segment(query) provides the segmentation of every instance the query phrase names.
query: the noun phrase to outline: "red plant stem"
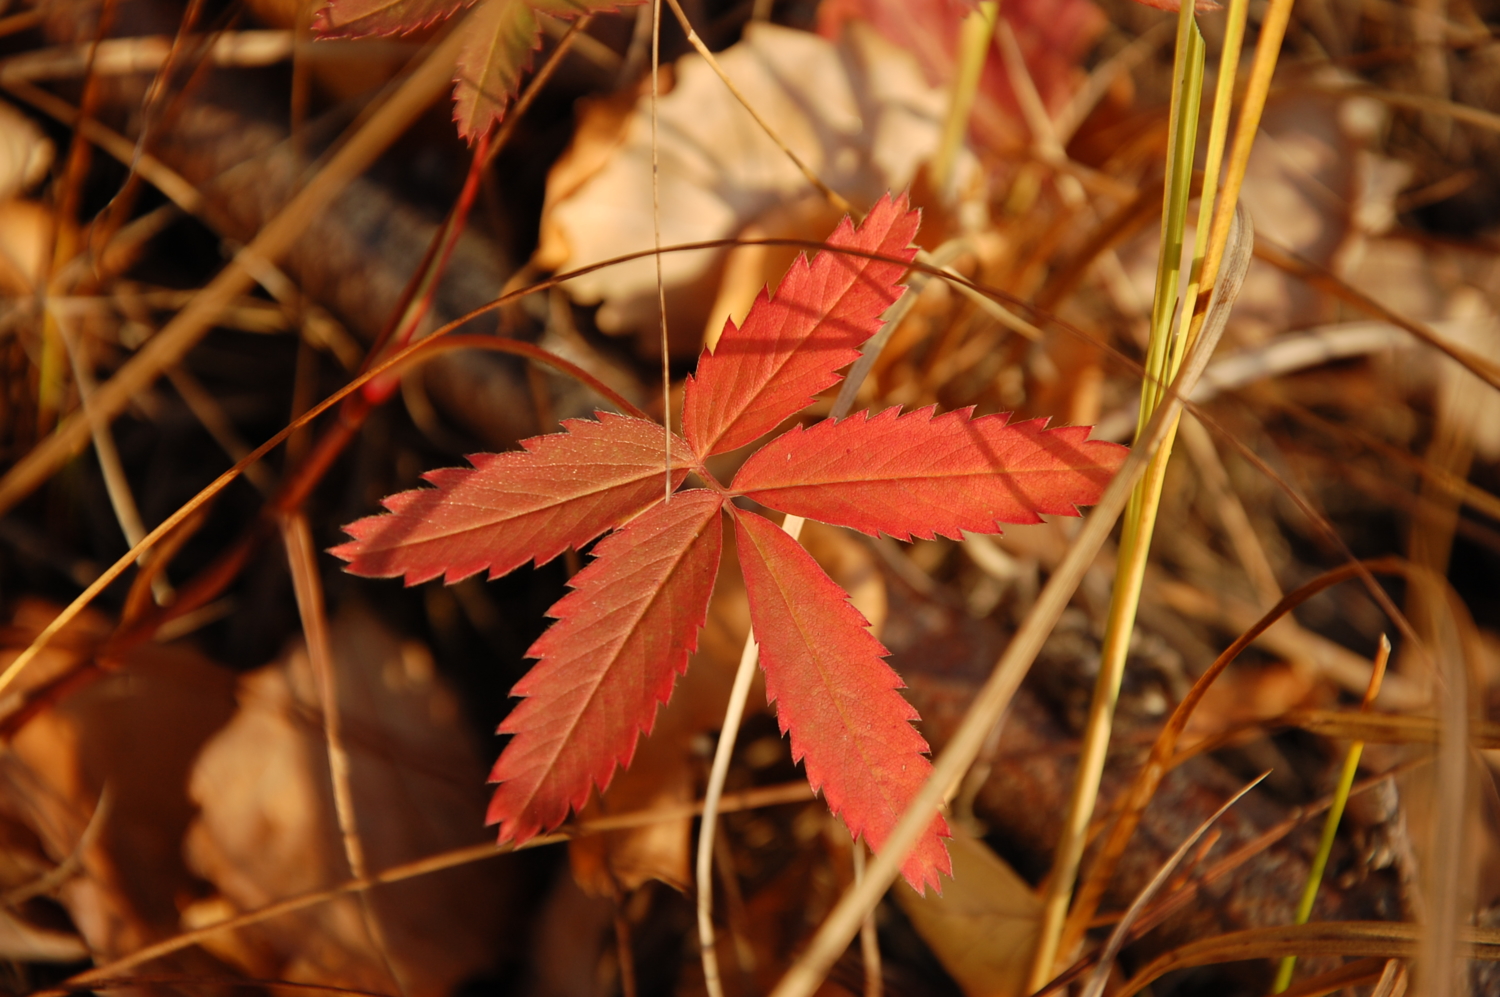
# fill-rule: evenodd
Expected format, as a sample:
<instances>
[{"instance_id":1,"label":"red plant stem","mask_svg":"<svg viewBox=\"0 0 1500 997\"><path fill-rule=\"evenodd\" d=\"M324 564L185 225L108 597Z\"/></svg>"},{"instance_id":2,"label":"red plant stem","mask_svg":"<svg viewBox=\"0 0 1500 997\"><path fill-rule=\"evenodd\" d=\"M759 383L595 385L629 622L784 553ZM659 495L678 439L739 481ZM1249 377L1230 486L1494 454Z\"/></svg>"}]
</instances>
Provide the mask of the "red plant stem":
<instances>
[{"instance_id":1,"label":"red plant stem","mask_svg":"<svg viewBox=\"0 0 1500 997\"><path fill-rule=\"evenodd\" d=\"M430 310L442 278L474 203L486 162L491 133L487 131L476 142L469 170L459 196L443 228L429 247L428 258L417 272L421 295L415 302L401 309L400 326L390 341L396 350L407 345ZM378 405L389 399L399 384L398 378L389 375L370 380L359 394L370 405ZM373 348L367 356L366 366L381 354Z\"/></svg>"}]
</instances>

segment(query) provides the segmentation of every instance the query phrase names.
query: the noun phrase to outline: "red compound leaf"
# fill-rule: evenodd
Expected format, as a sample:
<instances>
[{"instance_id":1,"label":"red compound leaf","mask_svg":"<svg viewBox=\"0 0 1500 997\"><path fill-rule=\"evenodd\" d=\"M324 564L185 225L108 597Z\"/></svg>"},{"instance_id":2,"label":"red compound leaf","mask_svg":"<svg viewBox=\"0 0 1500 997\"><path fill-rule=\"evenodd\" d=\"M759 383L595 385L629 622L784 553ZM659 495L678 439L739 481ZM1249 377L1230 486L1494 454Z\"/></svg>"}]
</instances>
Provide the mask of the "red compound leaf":
<instances>
[{"instance_id":1,"label":"red compound leaf","mask_svg":"<svg viewBox=\"0 0 1500 997\"><path fill-rule=\"evenodd\" d=\"M522 441L523 450L470 456L473 467L432 470L423 477L437 487L408 490L383 500L388 513L364 518L343 528L354 538L330 551L347 561L350 573L374 577L404 577L409 586L441 576L450 584L487 568L492 579L531 561L542 565L571 547L576 549L663 498L664 430L653 422L600 412L600 421L568 420L563 424L567 431ZM685 462L687 445L678 439L673 444L674 462ZM686 478L686 467L675 467L674 486Z\"/></svg>"},{"instance_id":2,"label":"red compound leaf","mask_svg":"<svg viewBox=\"0 0 1500 997\"><path fill-rule=\"evenodd\" d=\"M910 723L919 717L898 691L905 684L881 658L889 652L867 631L867 620L847 601L847 595L794 539L759 515L736 515L737 548L748 592L752 624L766 678L768 698L776 703L781 730L790 733L793 758L804 763L811 786L822 791L832 812L842 817L850 831L879 851L908 804L931 772L926 743ZM949 834L943 818L937 817L903 864L903 876L916 889L939 885L938 874L952 872L943 838Z\"/></svg>"},{"instance_id":3,"label":"red compound leaf","mask_svg":"<svg viewBox=\"0 0 1500 997\"><path fill-rule=\"evenodd\" d=\"M1096 499L1125 456L1124 447L1089 441L1087 428L1046 429L1042 420L1008 424L1007 417L892 409L792 430L747 459L728 491L714 482L702 459L756 441L833 384L899 294L918 220L905 198L887 196L857 228L846 219L828 241L855 254L826 251L796 262L774 295L761 294L742 328L732 325L685 386L684 440L673 439L673 489L692 471L712 486L663 501L663 428L655 423L617 415L566 422L566 431L525 441L519 451L470 457L473 467L430 472L432 485L385 499L388 512L349 525L350 541L334 549L355 574L452 582L487 569L493 578L533 560L539 564L614 529L551 612L557 621L529 651L539 662L512 690L522 701L500 729L512 737L491 773L497 787L488 815L503 841L523 841L560 824L629 761L696 646L722 550L718 511L734 492L784 511L900 538L996 531L998 522L1035 522L1040 513L1071 514ZM761 516L735 511L738 549L769 694L808 778L853 832L879 850L932 769L899 678L882 659L886 653L842 591L797 543ZM949 870L945 823L937 817L902 865L905 878L920 890ZM584 0L488 0L485 13L517 18L512 49L532 45L533 10L596 10ZM499 45L502 34L485 29L476 40Z\"/></svg>"},{"instance_id":4,"label":"red compound leaf","mask_svg":"<svg viewBox=\"0 0 1500 997\"><path fill-rule=\"evenodd\" d=\"M746 461L734 479L734 489L772 508L875 535L881 531L902 540L940 534L957 540L963 532L998 533L998 523L1036 523L1039 513L1078 515L1077 506L1095 503L1128 452L1117 444L1088 440L1089 427L1045 428L1045 419L1008 423L1006 414L972 418L968 409L937 416L931 407L903 414L894 407L872 416L863 412L841 421L827 420L807 429L795 428L766 444Z\"/></svg>"},{"instance_id":5,"label":"red compound leaf","mask_svg":"<svg viewBox=\"0 0 1500 997\"><path fill-rule=\"evenodd\" d=\"M511 691L524 699L498 729L513 736L491 772L491 781L499 783L488 811L488 823L500 823L499 840L520 843L557 825L586 802L592 787L606 789L617 766L629 766L640 734L651 732L659 705L667 701L697 642L717 572L722 545L721 496L707 490L689 490L655 506L598 544L595 559L569 582L572 590L548 612L558 620L527 652L540 660Z\"/></svg>"},{"instance_id":6,"label":"red compound leaf","mask_svg":"<svg viewBox=\"0 0 1500 997\"><path fill-rule=\"evenodd\" d=\"M904 265L828 250L818 253L811 262L799 256L772 295L762 290L741 327L728 321L715 349L701 355L696 373L685 384L683 432L702 457L732 450L754 441L811 403L815 395L839 381L838 370L858 358L860 345L880 329L880 316L905 290L897 282L906 269ZM827 241L827 245L909 261L916 255L911 243L919 223L919 212L907 211L907 197L882 197L857 229L846 217Z\"/></svg>"}]
</instances>

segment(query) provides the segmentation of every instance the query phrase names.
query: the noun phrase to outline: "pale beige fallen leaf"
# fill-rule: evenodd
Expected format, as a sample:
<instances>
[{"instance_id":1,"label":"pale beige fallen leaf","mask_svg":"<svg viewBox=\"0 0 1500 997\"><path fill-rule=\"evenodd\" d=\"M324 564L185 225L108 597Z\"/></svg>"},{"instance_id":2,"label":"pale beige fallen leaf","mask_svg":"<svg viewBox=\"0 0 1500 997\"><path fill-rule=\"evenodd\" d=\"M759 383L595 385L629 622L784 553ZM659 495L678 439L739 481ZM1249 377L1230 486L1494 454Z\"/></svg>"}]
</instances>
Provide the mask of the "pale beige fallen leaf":
<instances>
[{"instance_id":1,"label":"pale beige fallen leaf","mask_svg":"<svg viewBox=\"0 0 1500 997\"><path fill-rule=\"evenodd\" d=\"M809 33L767 24L751 24L741 42L718 54L724 69L756 109L823 180L857 205L869 205L888 190L904 188L937 146L946 99L942 91L927 84L913 58L869 30L855 26L838 46ZM676 64L674 89L660 101L660 154L662 198L663 245L732 237L772 210L815 196L804 176L765 134L699 56L688 55ZM649 98L641 97L623 119L617 105L598 104L583 116L577 140L551 172L536 264L550 270L571 269L653 247ZM609 333L656 329L656 263L644 258L571 280L566 287L576 302L601 304L597 323ZM663 256L669 314L684 349L695 348L715 299L724 252L709 250Z\"/></svg>"},{"instance_id":2,"label":"pale beige fallen leaf","mask_svg":"<svg viewBox=\"0 0 1500 997\"><path fill-rule=\"evenodd\" d=\"M349 877L334 818L318 697L305 652L298 643L281 661L242 678L236 717L202 750L189 787L200 812L187 837L186 851L192 870L218 888L223 913L247 911L279 899L333 885ZM356 818L371 871L484 840L485 768L464 730L455 699L435 672L425 647L401 640L367 610L346 606L333 621L332 637ZM508 880L499 863L484 863L381 888L371 903L409 997L444 994L461 980L490 968L500 952ZM216 947L216 953L246 970L304 982L387 991L392 982L367 936L357 900L346 899L258 926ZM199 922L213 920L214 909L193 911Z\"/></svg>"},{"instance_id":3,"label":"pale beige fallen leaf","mask_svg":"<svg viewBox=\"0 0 1500 997\"><path fill-rule=\"evenodd\" d=\"M89 613L67 629L45 660L50 666L32 679L52 680L83 665L82 680L56 702L41 706L14 735L9 750L0 756L0 814L34 834L51 868L75 860L78 872L55 891L93 957L105 959L123 955L178 932L178 902L201 887L184 863L180 845L194 811L186 790L188 772L199 749L233 714L233 675L183 646L141 645L101 671L93 659L98 645L112 628L102 615ZM4 637L10 658L56 615L56 608L29 601L20 606ZM190 950L156 965L165 971L223 974L225 968L200 952ZM106 787L110 798L109 814L84 848L78 849Z\"/></svg>"},{"instance_id":4,"label":"pale beige fallen leaf","mask_svg":"<svg viewBox=\"0 0 1500 997\"><path fill-rule=\"evenodd\" d=\"M953 880L944 882L941 895L934 890L921 897L903 882L895 887L896 898L917 931L968 997L1016 997L1023 994L1038 930L1042 904L1031 887L983 842L974 837L956 820L948 846L953 864Z\"/></svg>"},{"instance_id":5,"label":"pale beige fallen leaf","mask_svg":"<svg viewBox=\"0 0 1500 997\"><path fill-rule=\"evenodd\" d=\"M0 102L0 200L8 200L30 189L43 180L52 164L55 151L52 143L32 120L8 103Z\"/></svg>"},{"instance_id":6,"label":"pale beige fallen leaf","mask_svg":"<svg viewBox=\"0 0 1500 997\"><path fill-rule=\"evenodd\" d=\"M26 200L11 200L0 203L0 291L16 296L32 294L42 272L46 254L52 237L52 213L46 206Z\"/></svg>"}]
</instances>

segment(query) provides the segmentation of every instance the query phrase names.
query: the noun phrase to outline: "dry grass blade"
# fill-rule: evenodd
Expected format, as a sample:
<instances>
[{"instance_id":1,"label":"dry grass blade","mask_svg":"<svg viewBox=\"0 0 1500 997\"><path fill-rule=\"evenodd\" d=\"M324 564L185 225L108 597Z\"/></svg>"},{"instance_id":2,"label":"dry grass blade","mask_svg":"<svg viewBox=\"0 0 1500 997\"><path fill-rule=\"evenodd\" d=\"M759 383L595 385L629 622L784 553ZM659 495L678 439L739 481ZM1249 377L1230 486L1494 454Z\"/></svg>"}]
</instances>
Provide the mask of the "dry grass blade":
<instances>
[{"instance_id":1,"label":"dry grass blade","mask_svg":"<svg viewBox=\"0 0 1500 997\"><path fill-rule=\"evenodd\" d=\"M373 162L421 112L448 89L453 61L462 42L462 30L454 30L433 50L390 97L326 163L212 282L108 381L94 395L97 415L108 422L167 368L177 362L206 333L221 310L251 288L254 261L273 260L291 246L318 212ZM74 415L0 478L0 514L10 509L44 482L89 439L89 422Z\"/></svg>"},{"instance_id":2,"label":"dry grass blade","mask_svg":"<svg viewBox=\"0 0 1500 997\"><path fill-rule=\"evenodd\" d=\"M1393 959L1387 961L1384 969L1371 992L1370 997L1402 997L1406 991L1409 975L1405 964L1398 960Z\"/></svg>"},{"instance_id":3,"label":"dry grass blade","mask_svg":"<svg viewBox=\"0 0 1500 997\"><path fill-rule=\"evenodd\" d=\"M1282 720L1288 725L1326 737L1379 743L1402 744L1437 744L1439 737L1439 722L1432 717L1323 710L1299 710L1286 715ZM1500 724L1492 721L1478 721L1470 725L1470 747L1479 750L1500 750Z\"/></svg>"},{"instance_id":4,"label":"dry grass blade","mask_svg":"<svg viewBox=\"0 0 1500 997\"><path fill-rule=\"evenodd\" d=\"M120 162L133 168L184 212L201 217L205 203L202 194L178 174L151 154L137 151L135 143L91 118L81 118L78 110L63 100L25 81L0 81L0 85L13 95L42 111L61 123L78 129L83 136Z\"/></svg>"},{"instance_id":5,"label":"dry grass blade","mask_svg":"<svg viewBox=\"0 0 1500 997\"><path fill-rule=\"evenodd\" d=\"M1417 950L1418 926L1403 922L1317 922L1305 925L1248 929L1190 943L1158 957L1135 976L1119 991L1119 997L1134 997L1166 973L1187 967L1278 957L1289 954L1301 957L1321 956L1412 958ZM1466 927L1457 932L1462 957L1490 961L1500 960L1500 930Z\"/></svg>"},{"instance_id":6,"label":"dry grass blade","mask_svg":"<svg viewBox=\"0 0 1500 997\"><path fill-rule=\"evenodd\" d=\"M1081 529L963 719L934 765L933 772L870 867L864 883L846 892L801 956L779 983L772 997L809 997L893 880L901 862L938 809L949 787L955 785L973 762L1111 530L1130 493L1181 407L1183 395L1197 382L1222 331L1252 256L1253 234L1247 214L1238 212L1223 275L1200 339L1169 388L1167 399Z\"/></svg>"},{"instance_id":7,"label":"dry grass blade","mask_svg":"<svg viewBox=\"0 0 1500 997\"><path fill-rule=\"evenodd\" d=\"M1246 785L1226 802L1188 836L1158 870L1149 883L1141 890L1111 934L1093 972L1083 987L1082 997L1102 997L1111 968L1132 927L1141 913L1201 837L1237 802L1271 773L1265 772Z\"/></svg>"},{"instance_id":8,"label":"dry grass blade","mask_svg":"<svg viewBox=\"0 0 1500 997\"><path fill-rule=\"evenodd\" d=\"M860 930L860 947L865 976L864 997L883 997L882 964L876 923L873 913L865 919ZM859 883L864 877L867 864L867 853L864 841L855 841L852 849L855 884Z\"/></svg>"}]
</instances>

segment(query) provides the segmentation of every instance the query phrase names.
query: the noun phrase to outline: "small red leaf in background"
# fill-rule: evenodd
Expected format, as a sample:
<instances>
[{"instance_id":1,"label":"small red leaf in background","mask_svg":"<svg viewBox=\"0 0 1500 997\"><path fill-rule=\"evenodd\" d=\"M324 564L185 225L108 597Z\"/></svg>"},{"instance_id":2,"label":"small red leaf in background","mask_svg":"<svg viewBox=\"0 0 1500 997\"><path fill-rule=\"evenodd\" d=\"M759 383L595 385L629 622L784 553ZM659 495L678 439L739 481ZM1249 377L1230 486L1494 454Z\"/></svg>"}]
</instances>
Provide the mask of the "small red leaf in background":
<instances>
[{"instance_id":1,"label":"small red leaf in background","mask_svg":"<svg viewBox=\"0 0 1500 997\"><path fill-rule=\"evenodd\" d=\"M875 535L882 532L903 540L940 534L957 540L963 531L998 533L997 523L1036 523L1039 513L1078 515L1077 506L1094 504L1129 451L1117 444L1088 440L1089 427L1046 428L1043 419L1008 424L1006 414L971 418L967 409L935 416L933 406L903 414L894 407L877 414L859 413L841 421L827 420L807 428L797 427L766 444L747 460L734 479L733 488L774 509Z\"/></svg>"},{"instance_id":2,"label":"small red leaf in background","mask_svg":"<svg viewBox=\"0 0 1500 997\"><path fill-rule=\"evenodd\" d=\"M348 39L413 32L429 26L471 4L474 0L333 0L313 13L312 28L320 38L337 38Z\"/></svg>"},{"instance_id":3,"label":"small red leaf in background","mask_svg":"<svg viewBox=\"0 0 1500 997\"><path fill-rule=\"evenodd\" d=\"M620 7L637 5L638 0L484 0L462 29L467 36L458 56L455 72L455 118L460 136L472 143L505 117L506 110L519 91L521 77L531 68L533 54L542 46L541 14L569 21L585 14L617 11ZM429 26L471 4L474 0L331 0L313 15L313 28L321 38L354 38L412 32Z\"/></svg>"},{"instance_id":4,"label":"small red leaf in background","mask_svg":"<svg viewBox=\"0 0 1500 997\"><path fill-rule=\"evenodd\" d=\"M702 458L751 443L811 403L817 394L839 381L837 371L859 357L858 347L880 329L880 316L905 290L897 282L907 267L897 264L829 250L818 253L809 264L805 257L798 257L772 296L761 292L741 327L728 321L715 349L701 354L696 374L686 381L682 431ZM882 197L857 229L846 217L826 244L909 261L916 255L913 246L920 213L907 210L907 197Z\"/></svg>"},{"instance_id":5,"label":"small red leaf in background","mask_svg":"<svg viewBox=\"0 0 1500 997\"><path fill-rule=\"evenodd\" d=\"M999 17L1012 28L1028 71L1048 112L1056 116L1070 101L1088 75L1082 65L1110 22L1094 0L1004 0L999 6ZM850 21L861 21L916 57L930 83L951 86L960 63L959 42L963 17L976 6L967 0L824 0L818 6L817 29L825 38L837 38ZM1003 155L1022 152L1033 141L997 45L990 47L970 114L969 135L977 146Z\"/></svg>"},{"instance_id":6,"label":"small red leaf in background","mask_svg":"<svg viewBox=\"0 0 1500 997\"><path fill-rule=\"evenodd\" d=\"M898 691L905 683L882 659L888 652L866 629L867 622L847 600L846 594L796 541L763 517L749 513L735 516L738 553L745 577L755 638L759 644L769 700L775 701L781 729L791 735L793 758L804 763L811 786L822 791L832 812L842 817L851 832L879 851L907 806L931 772L927 744L911 723L919 717ZM949 834L944 819L937 817L903 863L903 876L919 892L952 869L943 839Z\"/></svg>"},{"instance_id":7,"label":"small red leaf in background","mask_svg":"<svg viewBox=\"0 0 1500 997\"><path fill-rule=\"evenodd\" d=\"M463 30L470 35L459 54L455 74L455 118L460 136L472 142L503 118L511 100L519 93L521 77L531 68L534 53L541 48L543 30L539 15L549 15L566 21L590 13L611 12L643 1L636 0L489 0L475 13Z\"/></svg>"},{"instance_id":8,"label":"small red leaf in background","mask_svg":"<svg viewBox=\"0 0 1500 997\"><path fill-rule=\"evenodd\" d=\"M666 703L703 626L722 548L721 496L708 490L689 490L657 505L599 543L595 559L569 582L573 590L548 611L557 621L527 652L540 660L511 691L523 699L498 730L513 737L492 770L491 782L499 782L488 812L488 823L500 823L499 840L520 842L559 825L570 811L583 807L593 786L606 789L617 766L629 766L640 734L650 732L660 704Z\"/></svg>"},{"instance_id":9,"label":"small red leaf in background","mask_svg":"<svg viewBox=\"0 0 1500 997\"><path fill-rule=\"evenodd\" d=\"M384 499L388 513L359 520L343 528L353 539L329 551L346 560L350 573L374 577L404 577L409 586L441 576L450 584L487 568L492 579L531 561L542 565L570 547L577 548L663 497L663 428L653 422L601 412L599 422L572 419L562 423L567 431L522 441L523 450L470 456L473 468L446 468L423 475L435 487L409 490ZM685 442L673 443L674 459L679 462L688 455ZM685 478L688 470L674 467L674 486Z\"/></svg>"}]
</instances>

